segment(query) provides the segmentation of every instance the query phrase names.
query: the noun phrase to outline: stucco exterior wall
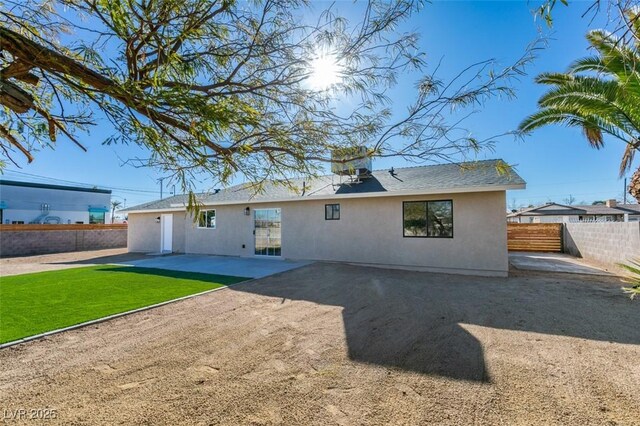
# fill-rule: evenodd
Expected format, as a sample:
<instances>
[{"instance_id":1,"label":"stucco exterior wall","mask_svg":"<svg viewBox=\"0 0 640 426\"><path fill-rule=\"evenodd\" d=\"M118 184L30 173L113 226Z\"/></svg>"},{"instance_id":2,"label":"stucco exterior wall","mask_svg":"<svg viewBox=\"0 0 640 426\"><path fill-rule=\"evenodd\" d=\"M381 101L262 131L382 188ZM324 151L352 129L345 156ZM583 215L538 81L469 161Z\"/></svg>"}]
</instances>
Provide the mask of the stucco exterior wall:
<instances>
[{"instance_id":1,"label":"stucco exterior wall","mask_svg":"<svg viewBox=\"0 0 640 426\"><path fill-rule=\"evenodd\" d=\"M21 221L27 224L42 214L40 211L28 210L24 210L4 209L3 214L3 223L9 224L15 221ZM60 224L74 224L80 222L85 224L89 224L89 211L57 211L49 211L49 216L59 217L61 219ZM105 212L105 224L111 223L111 212Z\"/></svg>"},{"instance_id":2,"label":"stucco exterior wall","mask_svg":"<svg viewBox=\"0 0 640 426\"><path fill-rule=\"evenodd\" d=\"M185 253L185 230L187 225L186 221L187 215L185 212L174 212L173 215L173 225L172 248L173 253ZM159 229L159 223L158 226Z\"/></svg>"},{"instance_id":3,"label":"stucco exterior wall","mask_svg":"<svg viewBox=\"0 0 640 426\"><path fill-rule=\"evenodd\" d=\"M146 213L142 214L128 214L128 231L127 246L129 252L160 252L160 224L156 222L156 218L160 215L157 213Z\"/></svg>"},{"instance_id":4,"label":"stucco exterior wall","mask_svg":"<svg viewBox=\"0 0 640 426\"><path fill-rule=\"evenodd\" d=\"M103 193L27 187L8 185L0 185L0 201L4 202L3 217L3 223L11 223L15 221L22 221L26 224L42 215L41 207L44 203L49 205L48 215L60 217L62 224L81 222L89 224L89 207L97 207L110 210L111 193ZM105 212L105 223L110 223L110 212Z\"/></svg>"},{"instance_id":5,"label":"stucco exterior wall","mask_svg":"<svg viewBox=\"0 0 640 426\"><path fill-rule=\"evenodd\" d=\"M333 261L340 261L446 272L505 276L508 270L505 212L506 204L504 191L428 196L370 198L289 202L212 206L216 211L216 229L199 229L191 218L177 219L184 213L174 213L174 248L182 236L178 237L180 219L184 226L184 252L189 253L242 256L254 256L253 213L256 208L282 208L282 258ZM454 238L403 238L402 201L453 199ZM158 251L160 238L159 227L155 222L157 214L140 214L130 213L129 218L129 251ZM324 217L324 206L328 203L340 203L341 220L327 221ZM246 216L243 211L249 205L252 215Z\"/></svg>"}]
</instances>

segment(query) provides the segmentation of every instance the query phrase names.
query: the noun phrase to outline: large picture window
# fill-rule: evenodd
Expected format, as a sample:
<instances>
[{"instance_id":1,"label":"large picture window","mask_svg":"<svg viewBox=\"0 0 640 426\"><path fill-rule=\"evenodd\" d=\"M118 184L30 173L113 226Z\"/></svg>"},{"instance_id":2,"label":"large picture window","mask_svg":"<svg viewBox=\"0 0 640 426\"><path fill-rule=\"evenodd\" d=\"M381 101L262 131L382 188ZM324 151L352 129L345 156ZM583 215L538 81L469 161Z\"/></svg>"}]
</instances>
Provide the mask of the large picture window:
<instances>
[{"instance_id":1,"label":"large picture window","mask_svg":"<svg viewBox=\"0 0 640 426\"><path fill-rule=\"evenodd\" d=\"M453 209L452 200L440 200L436 201L425 201L403 202L403 237L410 237L453 238Z\"/></svg>"},{"instance_id":2,"label":"large picture window","mask_svg":"<svg viewBox=\"0 0 640 426\"><path fill-rule=\"evenodd\" d=\"M198 228L205 228L216 229L216 210L206 210L200 212L198 224Z\"/></svg>"}]
</instances>

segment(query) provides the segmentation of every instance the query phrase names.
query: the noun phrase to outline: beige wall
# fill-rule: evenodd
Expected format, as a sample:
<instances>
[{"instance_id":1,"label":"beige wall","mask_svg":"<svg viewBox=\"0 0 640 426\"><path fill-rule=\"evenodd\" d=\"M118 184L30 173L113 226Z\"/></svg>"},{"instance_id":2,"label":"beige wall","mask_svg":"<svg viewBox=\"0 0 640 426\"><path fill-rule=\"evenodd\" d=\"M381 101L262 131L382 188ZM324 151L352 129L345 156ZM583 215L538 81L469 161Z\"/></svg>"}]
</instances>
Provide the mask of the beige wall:
<instances>
[{"instance_id":1,"label":"beige wall","mask_svg":"<svg viewBox=\"0 0 640 426\"><path fill-rule=\"evenodd\" d=\"M185 253L185 228L186 230L185 222L188 215L184 212L174 212L173 215L173 225L172 248L173 253Z\"/></svg>"},{"instance_id":2,"label":"beige wall","mask_svg":"<svg viewBox=\"0 0 640 426\"><path fill-rule=\"evenodd\" d=\"M282 209L282 258L353 262L447 272L506 275L508 268L505 213L506 204L504 191L490 192L427 196L371 198L252 204L210 207L216 209L217 229L198 229L191 218L182 221L183 213L174 213L174 250L178 246L177 241L184 239L184 252L191 253L244 256L253 256L254 239L253 232L253 209L278 207ZM452 199L454 216L454 238L403 238L402 233L402 201L433 200ZM159 225L148 231L158 214L129 214L130 251L157 251L159 246ZM341 207L341 219L336 221L325 221L324 216L325 203L339 203ZM184 236L177 237L180 221L184 227ZM251 206L251 216L244 215L244 208Z\"/></svg>"},{"instance_id":3,"label":"beige wall","mask_svg":"<svg viewBox=\"0 0 640 426\"><path fill-rule=\"evenodd\" d=\"M160 252L160 224L156 222L156 218L160 215L157 213L147 213L143 214L128 214L128 242L127 246L129 252Z\"/></svg>"}]
</instances>

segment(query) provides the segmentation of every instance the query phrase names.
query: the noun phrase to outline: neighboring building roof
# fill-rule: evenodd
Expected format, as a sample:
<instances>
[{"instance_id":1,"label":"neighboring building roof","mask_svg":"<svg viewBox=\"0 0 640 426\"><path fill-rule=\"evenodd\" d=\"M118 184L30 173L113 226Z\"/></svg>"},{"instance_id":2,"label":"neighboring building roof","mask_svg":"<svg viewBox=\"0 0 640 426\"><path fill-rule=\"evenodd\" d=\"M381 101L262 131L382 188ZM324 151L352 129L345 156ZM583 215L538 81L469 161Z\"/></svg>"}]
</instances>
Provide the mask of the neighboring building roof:
<instances>
[{"instance_id":1,"label":"neighboring building roof","mask_svg":"<svg viewBox=\"0 0 640 426\"><path fill-rule=\"evenodd\" d=\"M560 216L583 215L622 215L626 214L635 215L640 214L640 205L628 204L620 204L615 207L609 207L605 205L565 205L554 203L551 203L536 207L526 209L506 215L507 217L530 216Z\"/></svg>"},{"instance_id":2,"label":"neighboring building roof","mask_svg":"<svg viewBox=\"0 0 640 426\"><path fill-rule=\"evenodd\" d=\"M457 192L474 192L513 189L524 189L526 183L514 170L507 173L498 173L499 166L505 164L500 160L487 160L475 162L411 167L394 169L393 175L387 170L374 170L370 177L361 179L360 183L350 182L348 177L333 175L322 176L312 179L291 179L286 186L281 182L267 182L260 193L256 193L255 185L247 184L233 186L215 193L198 194L199 201L205 205L233 204L252 202L287 201L306 199L344 198L355 197L372 197L414 194L439 194ZM121 212L142 211L155 211L173 209L183 209L187 201L187 195L179 195L120 210Z\"/></svg>"},{"instance_id":3,"label":"neighboring building roof","mask_svg":"<svg viewBox=\"0 0 640 426\"><path fill-rule=\"evenodd\" d=\"M18 181L4 180L0 179L0 185L11 186L25 187L47 189L61 190L83 192L111 194L113 192L110 190L95 188L91 188L75 186L58 185L29 182L22 182Z\"/></svg>"},{"instance_id":4,"label":"neighboring building roof","mask_svg":"<svg viewBox=\"0 0 640 426\"><path fill-rule=\"evenodd\" d=\"M623 209L632 211L635 214L640 214L640 204L622 204L618 206Z\"/></svg>"}]
</instances>

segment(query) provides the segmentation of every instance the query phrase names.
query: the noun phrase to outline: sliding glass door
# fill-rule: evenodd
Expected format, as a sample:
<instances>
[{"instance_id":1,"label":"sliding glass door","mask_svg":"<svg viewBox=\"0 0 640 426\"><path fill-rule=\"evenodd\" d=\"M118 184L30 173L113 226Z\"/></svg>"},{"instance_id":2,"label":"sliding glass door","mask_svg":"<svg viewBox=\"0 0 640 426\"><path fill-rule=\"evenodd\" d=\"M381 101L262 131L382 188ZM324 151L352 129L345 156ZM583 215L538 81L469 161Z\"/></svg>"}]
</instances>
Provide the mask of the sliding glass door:
<instances>
[{"instance_id":1,"label":"sliding glass door","mask_svg":"<svg viewBox=\"0 0 640 426\"><path fill-rule=\"evenodd\" d=\"M272 256L281 256L281 209L254 209L255 255Z\"/></svg>"}]
</instances>

